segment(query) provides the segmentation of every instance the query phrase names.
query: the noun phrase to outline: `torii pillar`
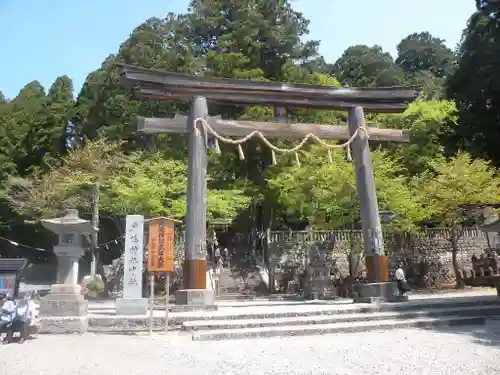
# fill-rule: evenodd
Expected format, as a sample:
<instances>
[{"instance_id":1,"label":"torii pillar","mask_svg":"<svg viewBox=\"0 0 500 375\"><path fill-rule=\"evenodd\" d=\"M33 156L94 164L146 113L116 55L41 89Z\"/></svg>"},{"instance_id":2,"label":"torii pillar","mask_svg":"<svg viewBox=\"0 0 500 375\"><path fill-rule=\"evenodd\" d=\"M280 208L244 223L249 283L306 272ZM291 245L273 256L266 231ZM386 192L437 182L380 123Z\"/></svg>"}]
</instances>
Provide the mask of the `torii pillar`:
<instances>
[{"instance_id":1,"label":"torii pillar","mask_svg":"<svg viewBox=\"0 0 500 375\"><path fill-rule=\"evenodd\" d=\"M355 165L355 171L357 187L357 194L360 205L360 211L362 226L366 268L368 273L367 277L369 281L376 282L384 282L388 281L388 264L387 257L384 252L384 248L378 204L373 170L367 133L360 131L352 144L352 152ZM348 119L348 125L351 136L361 127L365 127L364 112L362 107L349 108Z\"/></svg>"},{"instance_id":2,"label":"torii pillar","mask_svg":"<svg viewBox=\"0 0 500 375\"><path fill-rule=\"evenodd\" d=\"M193 98L190 114L187 120L188 146L188 168L185 247L185 257L183 265L183 289L176 292L175 298L177 304L206 306L215 304L215 290L207 289L206 280L207 267L206 228L206 196L207 188L206 183L207 161L207 135L199 123L194 123L197 118L207 119L208 115L207 101L204 97L198 96Z\"/></svg>"}]
</instances>

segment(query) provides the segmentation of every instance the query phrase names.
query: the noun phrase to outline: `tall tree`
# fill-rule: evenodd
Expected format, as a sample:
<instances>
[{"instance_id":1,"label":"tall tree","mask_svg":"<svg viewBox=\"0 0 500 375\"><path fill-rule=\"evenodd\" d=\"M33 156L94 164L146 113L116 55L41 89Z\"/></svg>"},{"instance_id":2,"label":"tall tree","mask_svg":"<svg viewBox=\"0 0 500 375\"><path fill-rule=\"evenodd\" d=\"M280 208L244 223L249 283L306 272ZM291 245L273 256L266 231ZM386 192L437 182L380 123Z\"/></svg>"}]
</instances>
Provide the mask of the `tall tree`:
<instances>
[{"instance_id":1,"label":"tall tree","mask_svg":"<svg viewBox=\"0 0 500 375\"><path fill-rule=\"evenodd\" d=\"M250 70L247 75L258 74L252 69L258 69L262 72L264 77L271 79L282 79L282 66L290 60L305 63L317 55L318 41L301 42L301 38L307 34L309 22L301 13L294 10L289 0L270 0L266 1L256 0L191 0L188 15L191 34L191 40L195 42L197 54L207 56L207 64L212 74L228 73L232 76L242 74L241 70ZM226 66L222 69L221 60L225 62Z\"/></svg>"},{"instance_id":2,"label":"tall tree","mask_svg":"<svg viewBox=\"0 0 500 375\"><path fill-rule=\"evenodd\" d=\"M0 111L0 126L1 144L0 157L3 161L4 178L9 174L15 174L25 175L42 166L44 160L56 157L64 148L65 133L72 108L72 94L71 81L66 77L60 77L55 82L47 96L43 87L38 81L31 82L25 86L13 100L3 105ZM57 91L61 91L62 95L56 95ZM0 171L0 178L2 178L2 171Z\"/></svg>"},{"instance_id":3,"label":"tall tree","mask_svg":"<svg viewBox=\"0 0 500 375\"><path fill-rule=\"evenodd\" d=\"M454 63L456 59L455 54L444 44L444 40L433 36L428 32L423 32L419 33L413 33L401 40L397 47L398 55L395 62L408 76L419 72L426 71L431 72L436 78L443 78L447 76L452 72Z\"/></svg>"},{"instance_id":4,"label":"tall tree","mask_svg":"<svg viewBox=\"0 0 500 375\"><path fill-rule=\"evenodd\" d=\"M470 19L464 32L458 53L459 58L457 69L447 82L447 94L456 102L460 115L459 125L457 129L455 141L456 147L470 151L473 155L492 160L495 165L500 165L500 150L498 146L500 142L500 134L498 130L498 120L500 116L500 77L496 67L500 65L500 25L481 12L477 12Z\"/></svg>"},{"instance_id":5,"label":"tall tree","mask_svg":"<svg viewBox=\"0 0 500 375\"><path fill-rule=\"evenodd\" d=\"M456 61L456 55L444 44L444 40L434 37L428 32L422 32L420 33L413 33L401 40L397 47L398 55L396 59L396 64L405 72L406 82L410 84L422 86L424 95L428 98L433 99L442 98L444 95L443 87L446 79L454 70Z\"/></svg>"},{"instance_id":6,"label":"tall tree","mask_svg":"<svg viewBox=\"0 0 500 375\"><path fill-rule=\"evenodd\" d=\"M376 45L372 47L364 45L356 45L347 48L342 55L336 62L334 66L334 75L338 78L342 85L347 85L352 87L375 86L391 86L404 84L404 72L395 63L391 55L387 52L383 52L382 47Z\"/></svg>"}]
</instances>

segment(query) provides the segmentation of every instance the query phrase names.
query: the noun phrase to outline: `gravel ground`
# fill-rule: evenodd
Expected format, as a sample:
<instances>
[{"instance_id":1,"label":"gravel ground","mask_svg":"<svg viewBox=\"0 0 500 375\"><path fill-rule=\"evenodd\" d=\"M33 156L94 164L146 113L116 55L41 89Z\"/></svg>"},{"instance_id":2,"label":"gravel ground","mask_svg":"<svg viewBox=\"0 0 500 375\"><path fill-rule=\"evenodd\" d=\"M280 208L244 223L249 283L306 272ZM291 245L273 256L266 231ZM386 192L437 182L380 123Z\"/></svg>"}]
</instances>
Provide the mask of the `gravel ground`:
<instances>
[{"instance_id":1,"label":"gravel ground","mask_svg":"<svg viewBox=\"0 0 500 375\"><path fill-rule=\"evenodd\" d=\"M448 375L497 374L500 366L500 322L491 322L485 327L462 327L440 330L399 330L303 337L213 342L192 342L188 336L173 332L166 336L130 336L96 335L41 336L22 345L14 344L0 347L0 375L123 375L166 374L184 375L235 374L239 375L256 374L341 374L350 375L395 374L416 375L433 374Z\"/></svg>"}]
</instances>

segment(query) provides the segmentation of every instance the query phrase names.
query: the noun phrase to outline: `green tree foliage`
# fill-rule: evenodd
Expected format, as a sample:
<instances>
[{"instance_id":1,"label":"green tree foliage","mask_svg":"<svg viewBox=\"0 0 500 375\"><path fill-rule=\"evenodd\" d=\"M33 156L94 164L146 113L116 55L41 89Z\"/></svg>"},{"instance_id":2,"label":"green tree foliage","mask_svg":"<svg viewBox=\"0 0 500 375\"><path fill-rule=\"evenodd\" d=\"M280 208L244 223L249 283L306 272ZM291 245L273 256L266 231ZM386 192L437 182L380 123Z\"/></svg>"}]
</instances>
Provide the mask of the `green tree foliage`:
<instances>
[{"instance_id":1,"label":"green tree foliage","mask_svg":"<svg viewBox=\"0 0 500 375\"><path fill-rule=\"evenodd\" d=\"M364 45L355 45L347 48L342 55L336 62L334 66L334 74L340 81L342 85L347 85L351 87L378 86L395 86L403 84L404 80L404 72L395 63L392 57L389 53L383 51L381 47L376 45L372 47Z\"/></svg>"},{"instance_id":2,"label":"green tree foliage","mask_svg":"<svg viewBox=\"0 0 500 375\"><path fill-rule=\"evenodd\" d=\"M168 160L162 153L152 153L136 152L127 156L122 167L122 172L108 179L107 186L103 198L104 208L111 212L123 215L129 213L140 212L149 217L164 215L182 220L186 213L187 174L186 165L182 162L175 160ZM244 208L248 206L250 199L242 190L236 188L220 189L213 188L208 190L207 203L207 220L218 219L232 220Z\"/></svg>"},{"instance_id":3,"label":"green tree foliage","mask_svg":"<svg viewBox=\"0 0 500 375\"><path fill-rule=\"evenodd\" d=\"M72 150L55 164L51 166L48 172L35 174L26 178L11 177L8 182L9 188L7 199L12 208L20 215L37 218L57 215L69 208L78 208L89 212L91 203L91 196L96 182L100 184L123 171L123 163L126 157L120 152L120 143L109 143L102 139L92 142L87 142L85 146L76 148Z\"/></svg>"},{"instance_id":4,"label":"green tree foliage","mask_svg":"<svg viewBox=\"0 0 500 375\"><path fill-rule=\"evenodd\" d=\"M70 111L73 105L72 88L71 80L66 75L56 79L47 96L43 87L38 81L34 81L25 86L13 100L0 104L0 181L6 179L8 175L17 174L26 175L43 166L43 162L56 158L65 151L65 135L68 127Z\"/></svg>"},{"instance_id":5,"label":"green tree foliage","mask_svg":"<svg viewBox=\"0 0 500 375\"><path fill-rule=\"evenodd\" d=\"M72 121L79 136L94 139L102 136L111 140L127 140L131 147L151 147L151 138L162 139L166 142L166 147L178 151L185 143L179 141L179 137L154 137L146 136L138 137L133 135L137 127L137 116L162 116L167 117L172 116L179 111L185 111L187 107L163 101L137 100L130 89L125 88L120 81L120 69L117 63L124 63L182 73L193 73L197 71L196 61L189 41L185 41L185 17L169 14L163 19L151 18L136 28L131 35L120 47L116 55L110 55L101 68L89 74L77 99L75 115ZM155 142L156 147L161 147L162 143Z\"/></svg>"},{"instance_id":6,"label":"green tree foliage","mask_svg":"<svg viewBox=\"0 0 500 375\"><path fill-rule=\"evenodd\" d=\"M397 47L398 55L395 62L407 74L413 74L424 71L428 71L438 78L443 78L452 73L454 63L456 59L454 52L444 45L444 40L434 37L428 32L412 33L402 40Z\"/></svg>"},{"instance_id":7,"label":"green tree foliage","mask_svg":"<svg viewBox=\"0 0 500 375\"><path fill-rule=\"evenodd\" d=\"M346 161L344 153L340 150L332 153L333 162L329 164L325 148L318 146L312 146L309 151L303 151L300 158L305 162L300 168L292 164L281 169L274 178L269 179L270 185L276 189L281 204L285 207L289 214L297 215L319 227L327 227L332 228L356 225L360 219L354 168L352 163ZM425 218L427 214L417 196L411 189L408 180L405 176L397 159L383 151L372 152L379 207L383 210L395 211L398 217L391 225L396 229L408 231Z\"/></svg>"},{"instance_id":8,"label":"green tree foliage","mask_svg":"<svg viewBox=\"0 0 500 375\"><path fill-rule=\"evenodd\" d=\"M476 0L476 7L486 15L492 19L497 20L500 14L500 3L497 2L499 1L489 0Z\"/></svg>"},{"instance_id":9,"label":"green tree foliage","mask_svg":"<svg viewBox=\"0 0 500 375\"><path fill-rule=\"evenodd\" d=\"M8 198L11 205L19 214L34 217L44 217L57 215L67 208L78 208L85 212L90 212L93 187L97 182L101 185L100 210L119 217L128 214L139 212L146 216L165 215L182 219L185 215L187 182L186 167L183 162L166 159L162 153L146 153L138 151L125 155L120 149L120 143L108 143L103 138L99 140L87 142L85 146L71 151L47 173L27 179L14 178L10 180L11 189ZM240 190L234 188L229 190L213 189L209 191L207 214L209 218L233 219L241 209L247 206L250 199Z\"/></svg>"},{"instance_id":10,"label":"green tree foliage","mask_svg":"<svg viewBox=\"0 0 500 375\"><path fill-rule=\"evenodd\" d=\"M454 102L443 100L418 100L410 104L409 108L402 114L381 114L369 117L378 126L384 128L390 128L407 129L410 133L410 140L408 144L399 145L391 144L386 146L388 149L393 150L395 156L401 158L407 174L411 176L423 172L429 168L429 165L435 158L449 153L449 148L450 140L454 134L458 121L456 109Z\"/></svg>"},{"instance_id":11,"label":"green tree foliage","mask_svg":"<svg viewBox=\"0 0 500 375\"><path fill-rule=\"evenodd\" d=\"M447 88L448 94L455 101L460 112L460 122L455 134L455 143L457 147L467 150L473 155L491 160L497 166L500 162L500 150L498 146L500 139L500 134L498 130L498 120L500 116L500 96L498 92L500 85L500 76L497 69L500 63L500 25L489 18L483 12L478 12L471 17L464 33L458 53L459 58L456 72L450 77Z\"/></svg>"},{"instance_id":12,"label":"green tree foliage","mask_svg":"<svg viewBox=\"0 0 500 375\"><path fill-rule=\"evenodd\" d=\"M463 206L472 203L488 204L500 201L500 178L497 171L489 162L479 159L473 159L467 152L460 152L455 156L447 159L443 158L437 158L432 162L430 170L415 179L415 183L421 195L421 199L429 213L429 218L451 229L452 261L457 275L459 268L457 257L458 247L458 241L460 237L460 225L464 224L470 220L470 216Z\"/></svg>"},{"instance_id":13,"label":"green tree foliage","mask_svg":"<svg viewBox=\"0 0 500 375\"><path fill-rule=\"evenodd\" d=\"M422 86L425 96L429 98L441 98L444 94L442 88L446 78L452 73L455 65L456 57L453 51L444 44L444 40L437 38L426 32L411 34L402 40L397 46L398 55L395 62L404 71L407 83Z\"/></svg>"},{"instance_id":14,"label":"green tree foliage","mask_svg":"<svg viewBox=\"0 0 500 375\"><path fill-rule=\"evenodd\" d=\"M249 77L262 75L267 78L276 79L281 79L282 68L289 60L305 62L317 55L318 41L301 42L301 38L308 33L309 22L300 12L294 11L289 1L275 0L264 1L252 0L221 0L215 1L191 0L188 13L190 36L195 45L195 49L199 55L205 56L208 68L211 73L216 75L245 76Z\"/></svg>"},{"instance_id":15,"label":"green tree foliage","mask_svg":"<svg viewBox=\"0 0 500 375\"><path fill-rule=\"evenodd\" d=\"M473 159L467 152L460 152L455 156L448 158L436 158L431 164L431 169L418 178L421 190L425 197L425 203L428 207L432 216L446 225L460 224L468 219L467 213L460 207L469 203L497 203L500 199L500 178L497 174L497 170L488 162L480 159Z\"/></svg>"}]
</instances>

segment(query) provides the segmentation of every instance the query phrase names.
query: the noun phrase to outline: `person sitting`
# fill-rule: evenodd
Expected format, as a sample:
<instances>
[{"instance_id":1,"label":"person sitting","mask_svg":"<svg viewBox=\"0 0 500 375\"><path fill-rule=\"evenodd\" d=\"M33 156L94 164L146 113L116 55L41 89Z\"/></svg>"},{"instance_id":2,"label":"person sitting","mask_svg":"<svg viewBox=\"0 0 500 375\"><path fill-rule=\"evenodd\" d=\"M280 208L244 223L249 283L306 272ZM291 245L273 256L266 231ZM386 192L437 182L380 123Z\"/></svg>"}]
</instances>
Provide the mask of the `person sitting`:
<instances>
[{"instance_id":1,"label":"person sitting","mask_svg":"<svg viewBox=\"0 0 500 375\"><path fill-rule=\"evenodd\" d=\"M39 306L31 298L30 294L26 294L24 298L15 302L15 313L12 322L5 332L8 332L4 343L12 343L14 332L19 332L20 336L19 343L24 343L28 339L31 332L37 332L37 327L39 311Z\"/></svg>"},{"instance_id":2,"label":"person sitting","mask_svg":"<svg viewBox=\"0 0 500 375\"><path fill-rule=\"evenodd\" d=\"M401 263L395 273L395 276L399 293L401 296L406 294L410 289L406 280L404 272L402 268L403 266Z\"/></svg>"},{"instance_id":3,"label":"person sitting","mask_svg":"<svg viewBox=\"0 0 500 375\"><path fill-rule=\"evenodd\" d=\"M12 325L16 315L16 306L14 300L11 296L3 296L3 302L1 307L0 305L0 334L6 333L6 338L1 341L3 343L8 343L11 338L12 329Z\"/></svg>"}]
</instances>

